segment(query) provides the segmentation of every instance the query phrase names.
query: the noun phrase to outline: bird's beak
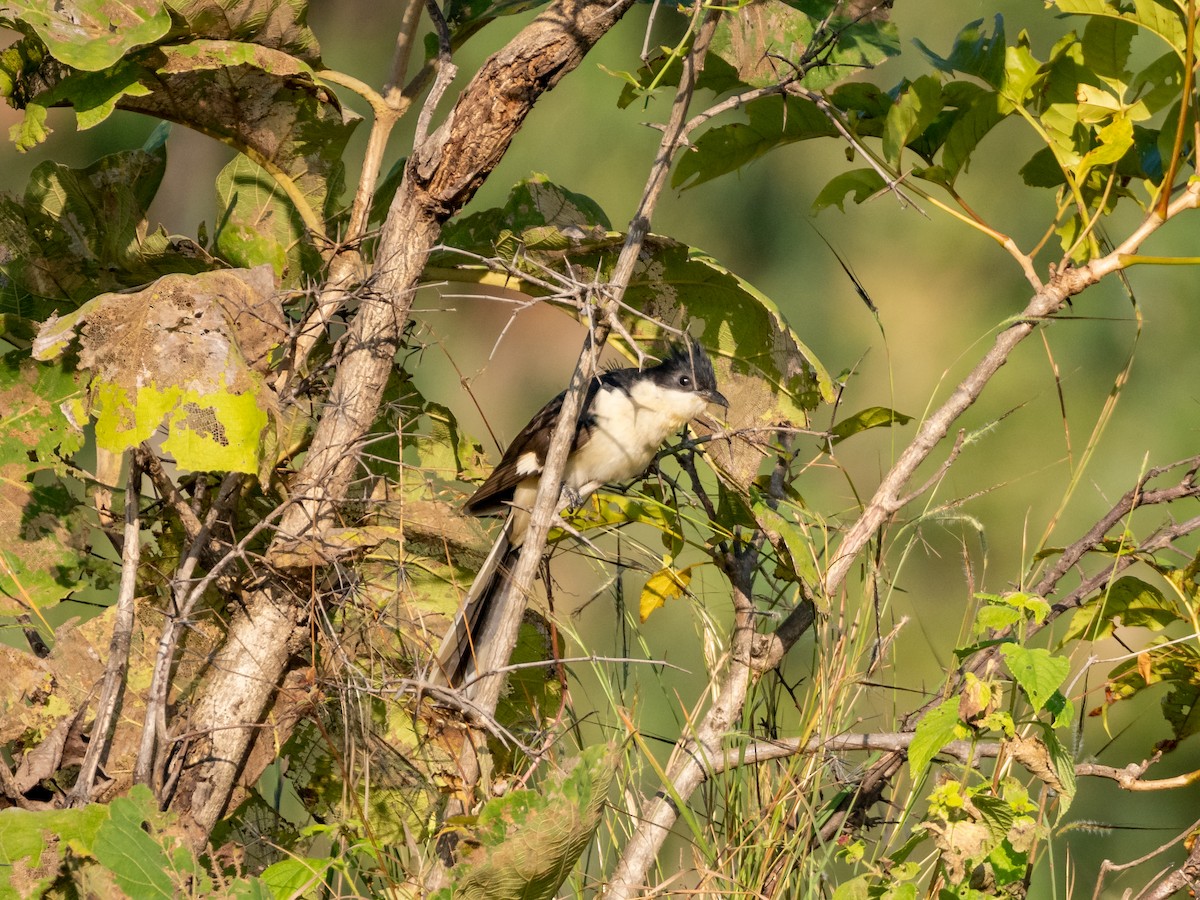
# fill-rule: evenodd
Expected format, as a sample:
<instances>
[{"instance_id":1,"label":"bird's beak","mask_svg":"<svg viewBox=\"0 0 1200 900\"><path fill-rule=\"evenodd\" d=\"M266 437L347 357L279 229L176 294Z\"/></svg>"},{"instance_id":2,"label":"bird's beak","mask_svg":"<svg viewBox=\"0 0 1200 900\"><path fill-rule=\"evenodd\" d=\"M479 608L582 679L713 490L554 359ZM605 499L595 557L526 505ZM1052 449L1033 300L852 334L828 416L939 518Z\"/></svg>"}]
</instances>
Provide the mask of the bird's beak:
<instances>
[{"instance_id":1,"label":"bird's beak","mask_svg":"<svg viewBox=\"0 0 1200 900\"><path fill-rule=\"evenodd\" d=\"M717 390L707 391L705 395L707 400L711 404L716 404L726 409L729 409L729 403L725 396L718 391Z\"/></svg>"}]
</instances>

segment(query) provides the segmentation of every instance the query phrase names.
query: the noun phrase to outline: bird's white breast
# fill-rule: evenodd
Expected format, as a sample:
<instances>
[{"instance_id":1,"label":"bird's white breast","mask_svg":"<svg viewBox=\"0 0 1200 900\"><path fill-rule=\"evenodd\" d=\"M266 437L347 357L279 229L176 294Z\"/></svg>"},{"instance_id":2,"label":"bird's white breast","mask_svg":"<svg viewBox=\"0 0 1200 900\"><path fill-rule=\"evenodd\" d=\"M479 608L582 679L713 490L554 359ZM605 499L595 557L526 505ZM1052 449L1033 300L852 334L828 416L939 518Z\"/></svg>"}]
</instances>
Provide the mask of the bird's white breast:
<instances>
[{"instance_id":1,"label":"bird's white breast","mask_svg":"<svg viewBox=\"0 0 1200 900\"><path fill-rule=\"evenodd\" d=\"M694 392L665 389L649 380L634 383L630 392L606 387L596 393L590 413L593 421L591 437L570 459L564 481L573 488L580 489L587 485L620 481L635 477L644 471L663 442L683 425L703 412L708 403Z\"/></svg>"}]
</instances>

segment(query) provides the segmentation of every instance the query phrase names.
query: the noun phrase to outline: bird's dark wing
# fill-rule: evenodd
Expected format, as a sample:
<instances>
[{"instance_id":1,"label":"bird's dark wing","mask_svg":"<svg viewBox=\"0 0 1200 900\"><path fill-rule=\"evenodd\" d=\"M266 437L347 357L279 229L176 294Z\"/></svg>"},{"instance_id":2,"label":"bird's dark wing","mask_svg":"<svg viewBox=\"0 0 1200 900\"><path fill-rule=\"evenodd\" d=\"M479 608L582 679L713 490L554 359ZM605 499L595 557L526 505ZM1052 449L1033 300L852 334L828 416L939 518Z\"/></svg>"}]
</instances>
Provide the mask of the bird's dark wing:
<instances>
[{"instance_id":1,"label":"bird's dark wing","mask_svg":"<svg viewBox=\"0 0 1200 900\"><path fill-rule=\"evenodd\" d=\"M470 515L492 515L506 512L505 504L510 501L517 485L527 478L540 472L547 456L551 437L563 405L565 390L551 400L537 412L507 448L500 462L486 480L465 504L464 509ZM589 439L593 425L592 418L584 413L578 423L571 452L573 453ZM596 393L602 384L608 382L614 373L606 374L591 381L582 406L585 411L590 408ZM527 454L532 454L537 468L518 471L518 461Z\"/></svg>"}]
</instances>

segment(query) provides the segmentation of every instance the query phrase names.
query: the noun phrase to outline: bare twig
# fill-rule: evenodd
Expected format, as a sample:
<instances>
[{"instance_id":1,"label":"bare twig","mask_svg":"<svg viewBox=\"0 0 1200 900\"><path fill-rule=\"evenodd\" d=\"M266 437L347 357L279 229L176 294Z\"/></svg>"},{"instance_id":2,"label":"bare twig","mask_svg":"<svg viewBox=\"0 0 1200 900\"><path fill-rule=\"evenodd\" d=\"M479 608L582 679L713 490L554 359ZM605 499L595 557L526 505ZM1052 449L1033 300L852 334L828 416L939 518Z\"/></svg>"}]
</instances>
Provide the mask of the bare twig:
<instances>
[{"instance_id":1,"label":"bare twig","mask_svg":"<svg viewBox=\"0 0 1200 900\"><path fill-rule=\"evenodd\" d=\"M91 801L97 773L109 749L116 713L124 687L133 630L138 568L140 557L140 523L139 510L142 475L144 468L144 451L139 448L131 453L125 495L125 516L121 576L112 633L105 670L89 745L76 782L68 794L67 803L77 808Z\"/></svg>"},{"instance_id":2,"label":"bare twig","mask_svg":"<svg viewBox=\"0 0 1200 900\"><path fill-rule=\"evenodd\" d=\"M223 479L221 487L204 521L194 535L172 582L172 603L168 610L160 638L150 687L147 695L146 710L134 775L135 783L151 784L155 746L164 739L166 731L166 706L175 651L180 635L203 591L190 591L192 575L203 555L213 528L220 516L227 512L243 479L241 473L230 473Z\"/></svg>"},{"instance_id":3,"label":"bare twig","mask_svg":"<svg viewBox=\"0 0 1200 900\"><path fill-rule=\"evenodd\" d=\"M1183 865L1138 895L1138 900L1166 900L1185 889L1200 887L1200 840L1195 840ZM1194 829L1190 834L1195 835Z\"/></svg>"},{"instance_id":4,"label":"bare twig","mask_svg":"<svg viewBox=\"0 0 1200 900\"><path fill-rule=\"evenodd\" d=\"M1100 900L1101 892L1105 876L1109 872L1119 872L1142 865L1185 839L1200 827L1200 819L1175 837L1146 854L1133 860L1120 864L1113 863L1106 859L1102 862L1093 895L1093 900Z\"/></svg>"}]
</instances>

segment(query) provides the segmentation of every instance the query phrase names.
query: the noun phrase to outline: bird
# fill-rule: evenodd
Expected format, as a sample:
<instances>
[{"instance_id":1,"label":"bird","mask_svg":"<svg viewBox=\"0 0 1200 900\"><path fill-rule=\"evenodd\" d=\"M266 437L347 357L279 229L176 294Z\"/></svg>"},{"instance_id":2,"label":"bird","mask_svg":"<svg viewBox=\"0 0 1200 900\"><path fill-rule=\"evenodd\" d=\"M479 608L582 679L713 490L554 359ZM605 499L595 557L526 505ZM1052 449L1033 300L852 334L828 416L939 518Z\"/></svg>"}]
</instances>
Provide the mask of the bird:
<instances>
[{"instance_id":1,"label":"bird","mask_svg":"<svg viewBox=\"0 0 1200 900\"><path fill-rule=\"evenodd\" d=\"M672 347L659 364L648 368L615 368L596 375L587 386L573 440L564 468L562 489L574 507L603 485L641 476L666 440L713 404L728 408L728 401L718 390L712 361L702 346L690 337ZM476 516L507 515L506 522L465 597L437 655L431 676L434 685L459 687L473 675L476 651L487 639L499 618L499 603L527 531L551 439L566 395L565 390L544 405L510 443L497 466L463 506L464 512Z\"/></svg>"}]
</instances>

